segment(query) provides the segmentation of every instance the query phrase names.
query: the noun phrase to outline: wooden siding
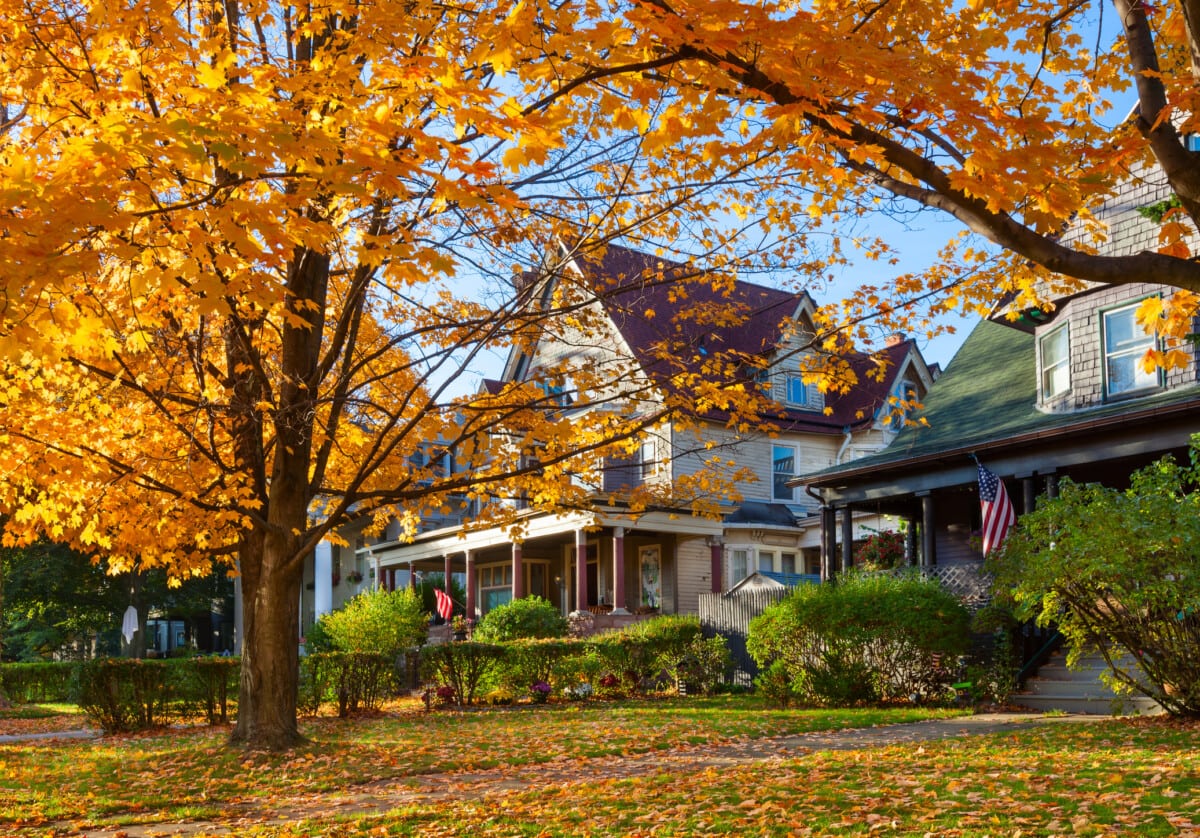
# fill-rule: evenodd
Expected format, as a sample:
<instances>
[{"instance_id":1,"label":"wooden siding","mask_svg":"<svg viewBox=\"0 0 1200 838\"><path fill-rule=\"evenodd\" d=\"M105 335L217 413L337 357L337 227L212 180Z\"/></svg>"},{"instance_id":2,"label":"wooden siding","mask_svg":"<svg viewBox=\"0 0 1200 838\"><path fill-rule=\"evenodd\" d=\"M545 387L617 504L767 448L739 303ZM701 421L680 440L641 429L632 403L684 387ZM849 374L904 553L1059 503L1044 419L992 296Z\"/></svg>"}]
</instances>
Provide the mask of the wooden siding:
<instances>
[{"instance_id":1,"label":"wooden siding","mask_svg":"<svg viewBox=\"0 0 1200 838\"><path fill-rule=\"evenodd\" d=\"M764 434L743 436L721 426L705 426L705 441L712 443L712 448L705 449L690 430L675 431L672 437L672 446L676 453L672 463L674 477L698 473L707 460L716 457L732 462L729 473L741 468L749 469L755 479L737 482L737 488L744 499L771 502L773 482L773 445L789 445L797 449L794 473L800 474L818 471L833 464L843 440L840 436L813 434L784 434L773 440ZM797 488L792 505L806 509L816 504Z\"/></svg>"},{"instance_id":2,"label":"wooden siding","mask_svg":"<svg viewBox=\"0 0 1200 838\"><path fill-rule=\"evenodd\" d=\"M697 614L699 610L699 599L701 595L711 591L711 556L710 549L703 539L688 539L679 541L676 551L676 565L677 587L676 613L685 614Z\"/></svg>"}]
</instances>

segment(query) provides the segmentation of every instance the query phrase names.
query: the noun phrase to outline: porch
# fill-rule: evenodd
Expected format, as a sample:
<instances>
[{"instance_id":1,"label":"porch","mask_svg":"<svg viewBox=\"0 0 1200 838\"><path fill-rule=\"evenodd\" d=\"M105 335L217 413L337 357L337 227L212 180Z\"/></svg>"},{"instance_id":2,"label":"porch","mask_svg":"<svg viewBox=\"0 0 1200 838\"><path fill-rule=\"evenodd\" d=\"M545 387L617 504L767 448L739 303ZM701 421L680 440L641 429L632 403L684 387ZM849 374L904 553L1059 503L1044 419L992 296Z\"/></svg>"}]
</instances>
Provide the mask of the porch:
<instances>
[{"instance_id":1,"label":"porch","mask_svg":"<svg viewBox=\"0 0 1200 838\"><path fill-rule=\"evenodd\" d=\"M698 596L697 585L720 585L720 522L671 516L666 513L648 513L641 516L531 516L522 523L520 540L497 528L473 531L462 528L449 528L420 535L411 542L378 543L361 548L357 553L374 572L375 585L388 589L416 584L422 573L441 573L447 581L457 575L465 590L465 602L456 603L456 610L477 620L495 607L517 598L536 595L556 605L564 615L588 611L598 626L621 626L636 617L656 613L679 613L681 602Z\"/></svg>"}]
</instances>

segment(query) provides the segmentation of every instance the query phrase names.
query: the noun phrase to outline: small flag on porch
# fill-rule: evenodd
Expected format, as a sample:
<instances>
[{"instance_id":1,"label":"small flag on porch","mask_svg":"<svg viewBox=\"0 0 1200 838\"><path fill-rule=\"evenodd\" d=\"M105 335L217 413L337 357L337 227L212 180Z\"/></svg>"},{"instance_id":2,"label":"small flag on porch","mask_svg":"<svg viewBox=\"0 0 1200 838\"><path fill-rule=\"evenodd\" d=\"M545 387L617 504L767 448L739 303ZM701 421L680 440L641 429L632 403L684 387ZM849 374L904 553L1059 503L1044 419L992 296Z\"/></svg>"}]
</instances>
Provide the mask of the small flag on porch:
<instances>
[{"instance_id":1,"label":"small flag on porch","mask_svg":"<svg viewBox=\"0 0 1200 838\"><path fill-rule=\"evenodd\" d=\"M443 590L435 587L434 592L435 597L437 614L444 620L449 620L453 611L453 603L451 597Z\"/></svg>"},{"instance_id":2,"label":"small flag on porch","mask_svg":"<svg viewBox=\"0 0 1200 838\"><path fill-rule=\"evenodd\" d=\"M982 525L983 553L985 557L1002 542L1009 528L1015 521L1015 513L1007 495L1004 483L997 476L982 465L978 464L979 493L982 511Z\"/></svg>"}]
</instances>

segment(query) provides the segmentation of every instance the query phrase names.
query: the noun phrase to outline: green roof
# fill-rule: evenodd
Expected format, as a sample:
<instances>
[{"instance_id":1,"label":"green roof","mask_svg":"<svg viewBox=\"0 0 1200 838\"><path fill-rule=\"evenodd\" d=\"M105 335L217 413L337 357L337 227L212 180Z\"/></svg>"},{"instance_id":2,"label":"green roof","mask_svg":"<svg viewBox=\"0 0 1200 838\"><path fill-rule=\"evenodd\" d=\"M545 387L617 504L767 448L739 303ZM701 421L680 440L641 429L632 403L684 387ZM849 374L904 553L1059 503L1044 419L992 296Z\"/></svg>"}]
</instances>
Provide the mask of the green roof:
<instances>
[{"instance_id":1,"label":"green roof","mask_svg":"<svg viewBox=\"0 0 1200 838\"><path fill-rule=\"evenodd\" d=\"M927 395L915 418L924 418L929 425L905 427L884 451L801 477L808 482L819 484L834 476L896 466L907 461L998 446L1023 435L1062 431L1122 414L1162 407L1199 398L1200 390L1193 386L1174 389L1149 397L1087 410L1049 413L1037 410L1035 336L1002 324L984 319L977 325Z\"/></svg>"}]
</instances>

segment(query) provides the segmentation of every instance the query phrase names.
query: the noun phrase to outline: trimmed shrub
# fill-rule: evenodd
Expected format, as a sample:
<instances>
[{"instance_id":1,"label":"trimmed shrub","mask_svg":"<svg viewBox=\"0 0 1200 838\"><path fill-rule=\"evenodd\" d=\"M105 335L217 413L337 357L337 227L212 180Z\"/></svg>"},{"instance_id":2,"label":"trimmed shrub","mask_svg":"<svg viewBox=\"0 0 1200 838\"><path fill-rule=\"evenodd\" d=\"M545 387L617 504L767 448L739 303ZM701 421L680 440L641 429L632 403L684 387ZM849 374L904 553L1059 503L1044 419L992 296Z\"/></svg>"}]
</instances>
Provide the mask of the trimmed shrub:
<instances>
[{"instance_id":1,"label":"trimmed shrub","mask_svg":"<svg viewBox=\"0 0 1200 838\"><path fill-rule=\"evenodd\" d=\"M14 702L23 703L62 702L70 699L73 682L78 678L75 671L79 664L75 662L56 661L51 662L9 663L0 664L0 692Z\"/></svg>"},{"instance_id":2,"label":"trimmed shrub","mask_svg":"<svg viewBox=\"0 0 1200 838\"><path fill-rule=\"evenodd\" d=\"M685 654L690 643L702 636L698 616L664 615L636 623L619 631L597 636L594 640L596 650L606 670L620 677L624 689L637 693L654 688L664 677L668 677Z\"/></svg>"},{"instance_id":3,"label":"trimmed shrub","mask_svg":"<svg viewBox=\"0 0 1200 838\"><path fill-rule=\"evenodd\" d=\"M337 651L306 656L303 660L298 706L305 712L316 712L325 701L336 701L339 718L359 711L377 709L392 689L394 681L395 661L389 656L374 653Z\"/></svg>"},{"instance_id":4,"label":"trimmed shrub","mask_svg":"<svg viewBox=\"0 0 1200 838\"><path fill-rule=\"evenodd\" d=\"M496 668L496 678L500 685L512 693L519 694L527 690L530 685L539 681L549 683L561 689L579 681L575 674L579 670L573 659L586 655L590 647L583 641L567 638L528 638L515 640L502 644L504 653Z\"/></svg>"},{"instance_id":5,"label":"trimmed shrub","mask_svg":"<svg viewBox=\"0 0 1200 838\"><path fill-rule=\"evenodd\" d=\"M476 626L473 636L476 641L493 643L530 638L561 638L567 635L568 625L558 608L543 598L536 596L530 596L505 603L489 611Z\"/></svg>"},{"instance_id":6,"label":"trimmed shrub","mask_svg":"<svg viewBox=\"0 0 1200 838\"><path fill-rule=\"evenodd\" d=\"M240 674L240 659L231 657L201 656L187 660L182 681L187 698L201 710L210 726L229 722L229 706L231 693L236 699Z\"/></svg>"},{"instance_id":7,"label":"trimmed shrub","mask_svg":"<svg viewBox=\"0 0 1200 838\"><path fill-rule=\"evenodd\" d=\"M421 665L423 674L426 679L442 687L452 689L454 698L460 705L473 703L477 692L484 679L498 667L505 654L504 646L476 641L467 641L428 646L422 648ZM522 690L529 689L527 684Z\"/></svg>"},{"instance_id":8,"label":"trimmed shrub","mask_svg":"<svg viewBox=\"0 0 1200 838\"><path fill-rule=\"evenodd\" d=\"M832 585L803 586L750 622L747 649L761 667L768 668L776 661L781 661L799 698L807 703L838 706L882 701L945 698L952 676L942 660L963 654L969 646L969 614L960 602L937 583L914 573L888 574L851 573Z\"/></svg>"},{"instance_id":9,"label":"trimmed shrub","mask_svg":"<svg viewBox=\"0 0 1200 838\"><path fill-rule=\"evenodd\" d=\"M78 670L77 701L90 720L107 733L114 733L145 729L161 725L167 721L170 701L170 670L167 661L105 658L82 663Z\"/></svg>"}]
</instances>

